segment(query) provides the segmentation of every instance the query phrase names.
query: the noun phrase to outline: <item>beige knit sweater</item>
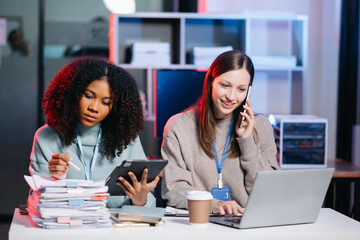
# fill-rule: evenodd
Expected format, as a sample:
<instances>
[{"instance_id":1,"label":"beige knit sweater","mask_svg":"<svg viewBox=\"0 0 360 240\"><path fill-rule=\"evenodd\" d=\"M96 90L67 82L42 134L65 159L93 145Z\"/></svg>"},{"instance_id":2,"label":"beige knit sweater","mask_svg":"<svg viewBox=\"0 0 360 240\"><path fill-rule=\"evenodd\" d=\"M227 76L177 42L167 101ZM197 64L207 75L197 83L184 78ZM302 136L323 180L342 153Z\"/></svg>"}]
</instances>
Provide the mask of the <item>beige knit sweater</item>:
<instances>
[{"instance_id":1,"label":"beige knit sweater","mask_svg":"<svg viewBox=\"0 0 360 240\"><path fill-rule=\"evenodd\" d=\"M189 110L176 115L169 119L164 129L164 136L161 151L162 157L169 160L169 164L166 166L162 183L162 197L168 201L166 205L178 208L187 208L186 195L188 191L195 190L202 190L211 191L211 188L217 186L217 170L214 158L209 158L201 148L199 143L196 118L193 110ZM266 117L260 114L255 115L256 123L253 135L247 138L237 138L241 153L241 156L234 158L226 157L222 170L223 186L228 186L230 189L230 199L235 201L245 208L257 170L258 171L279 169L276 157L277 152L273 134L273 129ZM218 121L215 144L219 161L221 161L226 139L230 125L231 119L229 118ZM213 207L218 200L213 200L212 207Z\"/></svg>"}]
</instances>

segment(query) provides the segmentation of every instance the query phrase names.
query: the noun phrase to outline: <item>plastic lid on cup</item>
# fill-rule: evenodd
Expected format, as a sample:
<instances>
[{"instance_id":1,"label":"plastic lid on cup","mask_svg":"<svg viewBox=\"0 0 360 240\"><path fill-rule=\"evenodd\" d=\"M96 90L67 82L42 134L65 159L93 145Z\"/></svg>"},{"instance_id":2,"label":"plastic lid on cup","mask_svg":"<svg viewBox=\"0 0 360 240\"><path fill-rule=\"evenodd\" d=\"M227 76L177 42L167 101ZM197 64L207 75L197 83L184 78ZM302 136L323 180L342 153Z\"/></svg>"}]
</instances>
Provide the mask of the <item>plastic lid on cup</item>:
<instances>
[{"instance_id":1,"label":"plastic lid on cup","mask_svg":"<svg viewBox=\"0 0 360 240\"><path fill-rule=\"evenodd\" d=\"M213 198L212 194L210 192L204 191L189 191L186 197L188 198L186 199L195 200L212 200Z\"/></svg>"}]
</instances>

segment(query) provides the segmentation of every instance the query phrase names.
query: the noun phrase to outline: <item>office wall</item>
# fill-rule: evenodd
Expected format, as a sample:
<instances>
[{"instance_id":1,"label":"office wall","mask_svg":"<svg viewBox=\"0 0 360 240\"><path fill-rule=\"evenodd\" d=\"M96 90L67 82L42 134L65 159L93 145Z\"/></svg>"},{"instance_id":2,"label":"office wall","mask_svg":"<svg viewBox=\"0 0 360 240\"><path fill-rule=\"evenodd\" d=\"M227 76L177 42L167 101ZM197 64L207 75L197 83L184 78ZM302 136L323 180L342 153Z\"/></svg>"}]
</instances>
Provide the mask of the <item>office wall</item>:
<instances>
[{"instance_id":1,"label":"office wall","mask_svg":"<svg viewBox=\"0 0 360 240\"><path fill-rule=\"evenodd\" d=\"M340 28L340 20L341 0L335 0L258 0L207 0L207 11L211 13L253 13L272 12L280 14L283 13L289 13L300 14L309 16L309 38L308 67L307 80L304 89L304 114L316 115L328 119L329 129L328 158L335 158L336 148L336 126L338 78L339 40Z\"/></svg>"},{"instance_id":2,"label":"office wall","mask_svg":"<svg viewBox=\"0 0 360 240\"><path fill-rule=\"evenodd\" d=\"M5 215L12 214L15 207L21 204L26 204L26 200L29 190L23 176L28 174L29 158L34 134L37 128L37 109L36 105L37 97L37 66L35 57L2 57L2 65L0 69L0 107L1 111L0 124L0 186L1 191L0 206L0 215Z\"/></svg>"},{"instance_id":3,"label":"office wall","mask_svg":"<svg viewBox=\"0 0 360 240\"><path fill-rule=\"evenodd\" d=\"M22 175L28 174L29 158L31 150L33 136L37 126L37 110L36 106L38 92L37 91L37 52L38 26L38 0L0 0L0 16L10 17L21 20L24 31L25 39L29 42L30 57L10 57L10 48L2 47L3 53L0 69L0 109L1 107L0 128L1 137L0 140L0 187L1 191L0 204L0 215L10 215L19 204L25 204L29 189Z\"/></svg>"}]
</instances>

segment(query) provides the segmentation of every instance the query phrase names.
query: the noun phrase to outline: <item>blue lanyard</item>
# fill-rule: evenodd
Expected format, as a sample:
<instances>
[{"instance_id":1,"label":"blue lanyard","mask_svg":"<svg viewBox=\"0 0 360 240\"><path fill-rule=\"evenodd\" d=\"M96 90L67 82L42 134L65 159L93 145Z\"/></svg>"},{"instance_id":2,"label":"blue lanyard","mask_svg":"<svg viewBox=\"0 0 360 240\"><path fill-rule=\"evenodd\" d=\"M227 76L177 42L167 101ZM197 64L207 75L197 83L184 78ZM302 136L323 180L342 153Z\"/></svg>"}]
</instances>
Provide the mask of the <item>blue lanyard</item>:
<instances>
[{"instance_id":1,"label":"blue lanyard","mask_svg":"<svg viewBox=\"0 0 360 240\"><path fill-rule=\"evenodd\" d=\"M222 157L221 164L219 162L215 145L214 140L212 142L212 146L214 155L217 168L219 176L221 173L221 172L225 159L231 136L231 133L233 125L233 118L231 122L231 123L227 137L226 142L223 153Z\"/></svg>"},{"instance_id":2,"label":"blue lanyard","mask_svg":"<svg viewBox=\"0 0 360 240\"><path fill-rule=\"evenodd\" d=\"M102 133L102 132L101 128L100 128L97 139L95 148L93 154L90 164L90 169L88 169L85 159L80 136L77 130L78 129L75 129L77 144L81 153L80 159L83 165L85 173L86 179L87 180L91 180L92 174L97 158L97 157L99 150L99 146Z\"/></svg>"}]
</instances>

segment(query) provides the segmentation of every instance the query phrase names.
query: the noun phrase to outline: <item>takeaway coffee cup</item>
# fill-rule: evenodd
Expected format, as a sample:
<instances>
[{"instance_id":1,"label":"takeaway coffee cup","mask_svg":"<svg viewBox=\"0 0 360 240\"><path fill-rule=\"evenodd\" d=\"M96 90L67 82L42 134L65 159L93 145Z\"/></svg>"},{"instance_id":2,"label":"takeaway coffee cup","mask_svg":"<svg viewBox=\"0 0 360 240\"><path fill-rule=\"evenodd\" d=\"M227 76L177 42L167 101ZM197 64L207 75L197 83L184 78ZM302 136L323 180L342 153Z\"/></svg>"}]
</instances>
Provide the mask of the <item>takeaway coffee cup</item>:
<instances>
[{"instance_id":1,"label":"takeaway coffee cup","mask_svg":"<svg viewBox=\"0 0 360 240\"><path fill-rule=\"evenodd\" d=\"M187 195L188 208L189 212L189 216L190 224L195 225L204 225L208 223L211 206L211 201L213 197L210 192L204 191L189 191Z\"/></svg>"}]
</instances>

